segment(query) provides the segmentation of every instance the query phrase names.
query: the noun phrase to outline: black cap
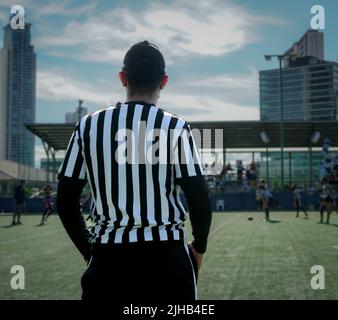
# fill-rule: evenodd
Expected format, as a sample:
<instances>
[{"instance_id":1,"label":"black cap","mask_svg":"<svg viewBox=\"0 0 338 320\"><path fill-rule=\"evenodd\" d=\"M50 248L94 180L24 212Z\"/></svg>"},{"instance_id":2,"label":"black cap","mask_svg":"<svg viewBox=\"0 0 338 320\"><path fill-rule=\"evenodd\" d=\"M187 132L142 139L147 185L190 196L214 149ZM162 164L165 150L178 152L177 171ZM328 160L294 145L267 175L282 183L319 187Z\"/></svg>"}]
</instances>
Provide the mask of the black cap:
<instances>
[{"instance_id":1,"label":"black cap","mask_svg":"<svg viewBox=\"0 0 338 320\"><path fill-rule=\"evenodd\" d=\"M136 82L146 80L158 79L165 74L165 63L164 58L162 54L159 50L157 46L147 41L143 41L136 44L131 47L126 54L124 58L123 65L124 63L123 69L126 73L128 78L133 78Z\"/></svg>"}]
</instances>

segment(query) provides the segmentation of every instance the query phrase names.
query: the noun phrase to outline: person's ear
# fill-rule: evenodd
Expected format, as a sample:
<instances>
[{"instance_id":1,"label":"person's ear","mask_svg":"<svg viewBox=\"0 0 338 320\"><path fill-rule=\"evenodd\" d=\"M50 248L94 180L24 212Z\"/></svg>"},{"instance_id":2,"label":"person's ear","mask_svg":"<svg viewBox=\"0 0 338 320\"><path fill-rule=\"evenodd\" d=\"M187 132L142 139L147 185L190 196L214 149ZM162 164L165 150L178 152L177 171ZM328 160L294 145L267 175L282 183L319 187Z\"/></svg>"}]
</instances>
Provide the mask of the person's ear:
<instances>
[{"instance_id":1,"label":"person's ear","mask_svg":"<svg viewBox=\"0 0 338 320\"><path fill-rule=\"evenodd\" d=\"M169 80L169 79L168 75L164 75L161 81L160 88L161 91L167 84Z\"/></svg>"},{"instance_id":2,"label":"person's ear","mask_svg":"<svg viewBox=\"0 0 338 320\"><path fill-rule=\"evenodd\" d=\"M123 87L127 87L126 73L124 71L120 71L119 73L119 77L121 82L123 86Z\"/></svg>"}]
</instances>

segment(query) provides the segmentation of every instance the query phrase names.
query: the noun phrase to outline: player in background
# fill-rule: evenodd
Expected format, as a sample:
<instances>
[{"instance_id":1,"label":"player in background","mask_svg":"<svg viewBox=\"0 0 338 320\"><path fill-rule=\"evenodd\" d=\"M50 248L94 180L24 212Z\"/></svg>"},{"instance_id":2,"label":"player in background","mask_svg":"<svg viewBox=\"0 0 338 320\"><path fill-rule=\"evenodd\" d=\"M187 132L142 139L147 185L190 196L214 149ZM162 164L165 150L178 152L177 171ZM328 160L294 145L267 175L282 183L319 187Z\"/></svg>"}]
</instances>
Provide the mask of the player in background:
<instances>
[{"instance_id":1,"label":"player in background","mask_svg":"<svg viewBox=\"0 0 338 320\"><path fill-rule=\"evenodd\" d=\"M40 225L43 225L47 223L48 217L52 214L53 210L52 195L51 196L52 188L50 185L47 185L44 189L45 195L43 203L44 205L44 210L41 221Z\"/></svg>"},{"instance_id":2,"label":"player in background","mask_svg":"<svg viewBox=\"0 0 338 320\"><path fill-rule=\"evenodd\" d=\"M21 215L24 211L25 199L25 192L24 188L25 182L24 180L20 180L19 185L15 187L14 192L14 211L13 216L12 225L20 225L22 224L21 219Z\"/></svg>"},{"instance_id":3,"label":"player in background","mask_svg":"<svg viewBox=\"0 0 338 320\"><path fill-rule=\"evenodd\" d=\"M295 218L299 218L299 211L301 210L303 211L305 215L305 219L309 219L307 211L305 210L302 204L301 197L301 191L297 186L295 183L292 187L293 197L293 204L296 209L296 214Z\"/></svg>"},{"instance_id":4,"label":"player in background","mask_svg":"<svg viewBox=\"0 0 338 320\"><path fill-rule=\"evenodd\" d=\"M320 198L320 223L324 223L324 211L326 211L327 213L326 225L330 223L330 216L332 212L336 209L336 202L335 204L336 193L333 186L331 185L326 177L325 176L322 180L322 186Z\"/></svg>"},{"instance_id":5,"label":"player in background","mask_svg":"<svg viewBox=\"0 0 338 320\"><path fill-rule=\"evenodd\" d=\"M260 179L256 192L256 198L260 205L262 211L263 210L265 213L265 217L264 221L270 221L269 203L272 196L267 184L264 179Z\"/></svg>"}]
</instances>

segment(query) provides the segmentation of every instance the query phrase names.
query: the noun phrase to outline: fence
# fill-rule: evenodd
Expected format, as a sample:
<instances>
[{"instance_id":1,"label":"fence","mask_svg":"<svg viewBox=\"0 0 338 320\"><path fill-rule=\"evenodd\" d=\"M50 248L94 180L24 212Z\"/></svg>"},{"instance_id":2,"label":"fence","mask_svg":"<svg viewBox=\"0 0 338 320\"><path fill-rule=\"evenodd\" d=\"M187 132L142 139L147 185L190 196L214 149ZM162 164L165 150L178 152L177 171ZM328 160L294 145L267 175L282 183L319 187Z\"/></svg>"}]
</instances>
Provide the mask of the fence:
<instances>
[{"instance_id":1,"label":"fence","mask_svg":"<svg viewBox=\"0 0 338 320\"><path fill-rule=\"evenodd\" d=\"M256 198L255 192L249 192L245 193L213 193L211 196L211 205L213 211L244 211L257 210L258 206ZM273 199L272 208L278 210L293 210L293 195L289 192L275 192L273 195ZM304 208L314 209L317 210L319 206L319 193L307 194L302 194L302 201ZM27 199L25 211L27 213L38 213L43 211L43 198L34 198L32 199ZM0 198L0 212L13 212L14 203L12 198ZM83 209L86 212L90 211L87 204ZM186 200L182 197L183 204L187 208ZM53 201L55 204L55 199Z\"/></svg>"}]
</instances>

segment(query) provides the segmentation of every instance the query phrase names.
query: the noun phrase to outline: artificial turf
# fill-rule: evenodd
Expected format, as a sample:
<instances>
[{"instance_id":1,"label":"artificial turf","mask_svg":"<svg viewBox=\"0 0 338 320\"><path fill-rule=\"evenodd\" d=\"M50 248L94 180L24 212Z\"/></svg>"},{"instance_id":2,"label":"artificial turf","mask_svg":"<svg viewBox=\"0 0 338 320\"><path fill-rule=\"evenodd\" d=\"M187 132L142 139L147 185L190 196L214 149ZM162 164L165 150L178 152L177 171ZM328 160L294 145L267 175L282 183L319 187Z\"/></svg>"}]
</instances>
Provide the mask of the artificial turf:
<instances>
[{"instance_id":1,"label":"artificial turf","mask_svg":"<svg viewBox=\"0 0 338 320\"><path fill-rule=\"evenodd\" d=\"M256 212L215 212L213 218L207 252L204 257L202 268L199 275L198 290L198 299L338 299L338 215L333 212L330 225L318 224L319 213L310 213L310 219L294 219L294 212L272 212L272 222L262 222L263 214ZM66 234L57 215L51 216L47 225L39 226L40 216L27 215L22 218L24 225L10 227L11 216L3 214L0 218L0 299L80 299L81 295L80 279L87 266ZM10 272L12 265L22 265L25 270L25 290L13 290L10 285L11 278L15 275ZM322 265L325 271L325 290L313 290L310 285L313 275L310 271L313 265ZM247 219L253 217L252 222Z\"/></svg>"}]
</instances>

